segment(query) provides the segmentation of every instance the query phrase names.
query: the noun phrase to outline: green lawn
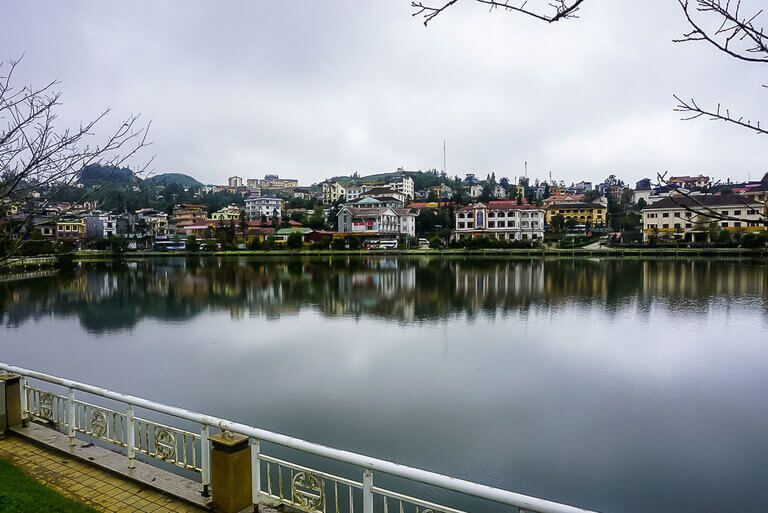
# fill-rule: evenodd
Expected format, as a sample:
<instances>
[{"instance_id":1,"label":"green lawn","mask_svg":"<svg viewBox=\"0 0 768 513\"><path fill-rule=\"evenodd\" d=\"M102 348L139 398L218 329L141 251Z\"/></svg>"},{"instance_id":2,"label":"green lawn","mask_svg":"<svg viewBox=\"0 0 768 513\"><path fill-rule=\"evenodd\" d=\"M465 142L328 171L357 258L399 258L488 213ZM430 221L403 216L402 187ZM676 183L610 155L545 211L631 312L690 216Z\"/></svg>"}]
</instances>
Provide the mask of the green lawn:
<instances>
[{"instance_id":1,"label":"green lawn","mask_svg":"<svg viewBox=\"0 0 768 513\"><path fill-rule=\"evenodd\" d=\"M31 513L36 512L59 513L96 513L94 510L62 496L23 473L21 470L5 461L0 460L0 513Z\"/></svg>"}]
</instances>

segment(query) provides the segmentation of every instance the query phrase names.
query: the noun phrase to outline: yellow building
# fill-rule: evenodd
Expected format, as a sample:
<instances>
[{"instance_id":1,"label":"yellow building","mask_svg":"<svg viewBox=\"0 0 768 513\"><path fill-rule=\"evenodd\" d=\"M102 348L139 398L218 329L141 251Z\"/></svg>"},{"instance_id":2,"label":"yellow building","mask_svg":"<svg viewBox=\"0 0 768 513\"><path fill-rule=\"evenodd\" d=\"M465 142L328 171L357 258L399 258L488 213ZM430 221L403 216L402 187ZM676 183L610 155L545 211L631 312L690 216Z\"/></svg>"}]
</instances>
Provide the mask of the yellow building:
<instances>
[{"instance_id":1,"label":"yellow building","mask_svg":"<svg viewBox=\"0 0 768 513\"><path fill-rule=\"evenodd\" d=\"M63 219L56 222L56 239L84 239L86 235L86 223L81 219Z\"/></svg>"},{"instance_id":2,"label":"yellow building","mask_svg":"<svg viewBox=\"0 0 768 513\"><path fill-rule=\"evenodd\" d=\"M553 218L559 215L563 217L564 221L573 220L580 224L590 223L594 226L606 224L607 218L607 207L599 203L568 202L562 203L554 203L547 207L547 212L546 216L547 224L551 224Z\"/></svg>"},{"instance_id":3,"label":"yellow building","mask_svg":"<svg viewBox=\"0 0 768 513\"><path fill-rule=\"evenodd\" d=\"M213 213L211 216L212 219L218 221L229 221L233 220L236 221L240 219L240 214L241 210L238 206L234 205L230 205Z\"/></svg>"}]
</instances>

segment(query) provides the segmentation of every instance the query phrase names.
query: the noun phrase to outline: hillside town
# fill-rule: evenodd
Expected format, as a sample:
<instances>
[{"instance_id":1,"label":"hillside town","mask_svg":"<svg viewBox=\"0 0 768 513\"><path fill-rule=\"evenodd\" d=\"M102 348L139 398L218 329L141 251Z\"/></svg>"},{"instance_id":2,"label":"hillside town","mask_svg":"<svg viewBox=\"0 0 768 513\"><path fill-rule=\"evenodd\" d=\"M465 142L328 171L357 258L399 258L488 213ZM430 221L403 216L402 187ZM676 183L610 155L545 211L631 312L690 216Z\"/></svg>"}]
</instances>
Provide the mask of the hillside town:
<instances>
[{"instance_id":1,"label":"hillside town","mask_svg":"<svg viewBox=\"0 0 768 513\"><path fill-rule=\"evenodd\" d=\"M116 174L98 166L83 171L79 182L64 192L72 201L54 201L43 191L26 203L2 204L2 226L22 246L22 253L33 254L50 250L51 244L66 244L77 249L185 251L211 250L326 249L493 248L532 247L547 244L555 247L696 245L762 247L768 240L768 173L759 181L738 182L718 181L703 175L642 179L631 186L613 174L600 183L531 180L526 177L497 178L494 172L483 177L470 173L449 177L445 172L397 170L389 173L341 176L303 187L298 180L267 173L263 178L228 177L225 184L202 184L188 175L164 174L141 180L125 169L119 182L109 180Z\"/></svg>"}]
</instances>

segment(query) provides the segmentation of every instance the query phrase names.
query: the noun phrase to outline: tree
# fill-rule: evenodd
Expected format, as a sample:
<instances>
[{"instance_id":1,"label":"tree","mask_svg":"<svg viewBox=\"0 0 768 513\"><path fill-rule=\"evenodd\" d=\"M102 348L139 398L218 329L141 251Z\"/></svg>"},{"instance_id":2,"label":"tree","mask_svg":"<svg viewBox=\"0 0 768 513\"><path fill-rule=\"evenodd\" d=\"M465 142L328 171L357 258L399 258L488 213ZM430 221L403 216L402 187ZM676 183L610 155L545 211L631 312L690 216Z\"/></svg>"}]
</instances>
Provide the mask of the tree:
<instances>
[{"instance_id":1,"label":"tree","mask_svg":"<svg viewBox=\"0 0 768 513\"><path fill-rule=\"evenodd\" d=\"M591 203L597 200L601 197L600 192L596 190L588 190L584 195L584 201L588 203Z\"/></svg>"},{"instance_id":2,"label":"tree","mask_svg":"<svg viewBox=\"0 0 768 513\"><path fill-rule=\"evenodd\" d=\"M286 243L289 248L295 250L301 249L303 245L302 235L298 233L293 233L288 236Z\"/></svg>"},{"instance_id":3,"label":"tree","mask_svg":"<svg viewBox=\"0 0 768 513\"><path fill-rule=\"evenodd\" d=\"M94 128L107 118L109 110L104 111L90 121L82 123L76 128L61 128L56 125L58 107L62 104L62 94L54 89L60 84L55 80L37 87L28 86L19 88L14 83L14 75L20 60L0 62L0 204L13 204L23 206L24 220L17 224L1 223L0 236L0 265L14 256L22 242L21 234L35 231L35 217L65 192L70 193L84 168L96 164L117 170L147 144L148 127L140 127L138 115L129 116L101 143L92 143ZM94 192L89 188L79 192L79 197L82 201ZM4 211L0 221L7 216Z\"/></svg>"}]
</instances>

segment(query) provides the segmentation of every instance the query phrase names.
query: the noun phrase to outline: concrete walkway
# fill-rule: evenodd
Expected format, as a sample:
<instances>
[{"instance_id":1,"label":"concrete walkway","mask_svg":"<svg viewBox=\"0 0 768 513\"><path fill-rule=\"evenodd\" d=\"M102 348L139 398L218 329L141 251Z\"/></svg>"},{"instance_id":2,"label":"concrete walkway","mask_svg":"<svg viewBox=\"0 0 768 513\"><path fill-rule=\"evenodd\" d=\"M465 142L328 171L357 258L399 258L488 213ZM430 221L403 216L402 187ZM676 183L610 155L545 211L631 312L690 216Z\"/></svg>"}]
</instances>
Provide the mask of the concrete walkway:
<instances>
[{"instance_id":1,"label":"concrete walkway","mask_svg":"<svg viewBox=\"0 0 768 513\"><path fill-rule=\"evenodd\" d=\"M180 512L201 513L209 510L194 506L108 471L100 469L58 451L41 446L17 435L11 434L4 438L0 438L0 458L10 462L23 470L29 475L63 495L103 512L126 512L165 513Z\"/></svg>"}]
</instances>

